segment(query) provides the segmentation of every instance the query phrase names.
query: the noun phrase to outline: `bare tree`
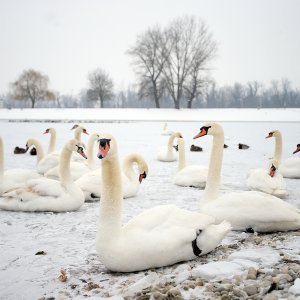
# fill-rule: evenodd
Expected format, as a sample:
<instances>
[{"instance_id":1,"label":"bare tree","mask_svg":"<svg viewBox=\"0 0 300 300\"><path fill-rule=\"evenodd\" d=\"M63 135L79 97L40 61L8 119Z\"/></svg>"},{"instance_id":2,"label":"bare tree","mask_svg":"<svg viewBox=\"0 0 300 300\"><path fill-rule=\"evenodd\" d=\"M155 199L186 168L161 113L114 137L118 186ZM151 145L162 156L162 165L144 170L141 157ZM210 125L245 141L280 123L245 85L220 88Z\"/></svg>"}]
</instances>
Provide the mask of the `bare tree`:
<instances>
[{"instance_id":1,"label":"bare tree","mask_svg":"<svg viewBox=\"0 0 300 300\"><path fill-rule=\"evenodd\" d=\"M28 70L24 70L17 80L11 84L12 97L17 100L30 100L32 108L34 108L37 101L42 100L55 100L55 94L48 89L49 81L48 76L44 75L41 72L30 69Z\"/></svg>"},{"instance_id":2,"label":"bare tree","mask_svg":"<svg viewBox=\"0 0 300 300\"><path fill-rule=\"evenodd\" d=\"M260 93L263 87L263 85L257 81L247 82L246 92L245 90L246 94L245 98L247 101L247 107L254 107L261 108L262 106L262 100L260 96Z\"/></svg>"},{"instance_id":3,"label":"bare tree","mask_svg":"<svg viewBox=\"0 0 300 300\"><path fill-rule=\"evenodd\" d=\"M162 72L168 56L168 50L166 47L167 41L167 37L161 29L157 25L154 29L149 29L144 33L138 36L135 46L132 47L126 52L132 57L136 75L137 75L138 79L139 92L138 93L140 98L151 97L155 102L156 108L160 108L160 101L163 95L165 87L165 82L162 78Z\"/></svg>"},{"instance_id":4,"label":"bare tree","mask_svg":"<svg viewBox=\"0 0 300 300\"><path fill-rule=\"evenodd\" d=\"M99 100L100 102L100 107L103 108L104 106L104 101L112 99L114 95L113 90L113 82L108 73L104 70L100 68L99 68L89 73L88 78L89 84L89 88L87 91L87 96L89 100Z\"/></svg>"},{"instance_id":5,"label":"bare tree","mask_svg":"<svg viewBox=\"0 0 300 300\"><path fill-rule=\"evenodd\" d=\"M217 44L212 38L205 23L201 19L197 19L193 17L186 17L177 19L171 23L167 29L170 53L168 57L164 73L168 90L174 102L175 109L180 109L180 103L184 92L184 88L191 85L187 83L189 77L196 83L192 84L199 94L199 90L203 84L201 82L204 78L199 76L200 72L208 69L208 63L214 58L217 48Z\"/></svg>"}]
</instances>

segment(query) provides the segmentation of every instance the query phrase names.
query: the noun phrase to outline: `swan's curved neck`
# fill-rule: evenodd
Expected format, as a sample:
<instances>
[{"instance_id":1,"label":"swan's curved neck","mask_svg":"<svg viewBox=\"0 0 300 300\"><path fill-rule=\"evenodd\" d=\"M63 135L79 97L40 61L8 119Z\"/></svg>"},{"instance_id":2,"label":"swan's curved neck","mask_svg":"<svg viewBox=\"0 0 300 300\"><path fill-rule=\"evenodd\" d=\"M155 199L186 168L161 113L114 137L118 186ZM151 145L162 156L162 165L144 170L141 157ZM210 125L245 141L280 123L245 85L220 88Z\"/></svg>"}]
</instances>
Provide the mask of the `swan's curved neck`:
<instances>
[{"instance_id":1,"label":"swan's curved neck","mask_svg":"<svg viewBox=\"0 0 300 300\"><path fill-rule=\"evenodd\" d=\"M44 156L44 151L42 146L41 143L37 140L32 140L32 144L35 146L37 153L37 163L39 163L41 159L43 159L45 155Z\"/></svg>"},{"instance_id":2,"label":"swan's curved neck","mask_svg":"<svg viewBox=\"0 0 300 300\"><path fill-rule=\"evenodd\" d=\"M56 132L53 128L50 132L50 140L48 148L48 153L54 152L56 147Z\"/></svg>"},{"instance_id":3,"label":"swan's curved neck","mask_svg":"<svg viewBox=\"0 0 300 300\"><path fill-rule=\"evenodd\" d=\"M274 160L275 158L278 162L279 163L281 162L282 152L282 136L280 132L279 131L275 137L275 145Z\"/></svg>"},{"instance_id":4,"label":"swan's curved neck","mask_svg":"<svg viewBox=\"0 0 300 300\"><path fill-rule=\"evenodd\" d=\"M138 178L134 171L133 167L133 163L135 162L139 165L140 163L138 157L137 157L134 155L129 155L124 159L123 166L123 170L124 174L128 177L130 181L137 181Z\"/></svg>"},{"instance_id":5,"label":"swan's curved neck","mask_svg":"<svg viewBox=\"0 0 300 300\"><path fill-rule=\"evenodd\" d=\"M173 144L175 137L176 136L172 135L169 137L168 144L168 153L172 153L173 151Z\"/></svg>"},{"instance_id":6,"label":"swan's curved neck","mask_svg":"<svg viewBox=\"0 0 300 300\"><path fill-rule=\"evenodd\" d=\"M201 203L202 205L208 202L217 198L219 193L221 182L221 172L223 155L224 139L224 133L222 132L219 134L213 136L213 141L210 159L209 166L208 175L206 185Z\"/></svg>"},{"instance_id":7,"label":"swan's curved neck","mask_svg":"<svg viewBox=\"0 0 300 300\"><path fill-rule=\"evenodd\" d=\"M94 153L93 148L94 150L94 144L97 138L96 135L91 135L88 141L87 148L87 163L89 168L92 168L94 165Z\"/></svg>"},{"instance_id":8,"label":"swan's curved neck","mask_svg":"<svg viewBox=\"0 0 300 300\"><path fill-rule=\"evenodd\" d=\"M178 141L179 160L178 163L178 171L179 171L185 167L186 166L185 149L185 144L183 138L179 138Z\"/></svg>"},{"instance_id":9,"label":"swan's curved neck","mask_svg":"<svg viewBox=\"0 0 300 300\"><path fill-rule=\"evenodd\" d=\"M3 141L1 137L0 138L0 187L3 179L4 173L4 156Z\"/></svg>"},{"instance_id":10,"label":"swan's curved neck","mask_svg":"<svg viewBox=\"0 0 300 300\"><path fill-rule=\"evenodd\" d=\"M70 168L70 163L72 152L66 147L68 146L64 146L63 150L61 152L59 162L59 171L60 181L63 186L67 189L73 181L72 180Z\"/></svg>"},{"instance_id":11,"label":"swan's curved neck","mask_svg":"<svg viewBox=\"0 0 300 300\"><path fill-rule=\"evenodd\" d=\"M81 127L77 127L74 132L74 138L78 140L79 141L81 141L82 128Z\"/></svg>"},{"instance_id":12,"label":"swan's curved neck","mask_svg":"<svg viewBox=\"0 0 300 300\"><path fill-rule=\"evenodd\" d=\"M113 239L116 235L120 234L121 228L121 220L122 208L123 196L122 189L121 172L120 165L117 153L116 153L109 159L104 159L102 162L102 181L101 190L100 211L98 227L98 231L101 237L105 236Z\"/></svg>"}]
</instances>

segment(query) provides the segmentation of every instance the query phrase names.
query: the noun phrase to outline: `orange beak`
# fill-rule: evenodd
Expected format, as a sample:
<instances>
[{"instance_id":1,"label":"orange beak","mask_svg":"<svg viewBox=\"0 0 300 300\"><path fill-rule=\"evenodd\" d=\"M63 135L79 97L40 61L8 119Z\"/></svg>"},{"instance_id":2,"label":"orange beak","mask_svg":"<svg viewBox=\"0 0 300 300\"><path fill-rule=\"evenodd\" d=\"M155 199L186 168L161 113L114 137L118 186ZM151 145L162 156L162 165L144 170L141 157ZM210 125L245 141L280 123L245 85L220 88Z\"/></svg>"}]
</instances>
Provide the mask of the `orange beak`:
<instances>
[{"instance_id":1,"label":"orange beak","mask_svg":"<svg viewBox=\"0 0 300 300\"><path fill-rule=\"evenodd\" d=\"M293 154L294 154L300 151L300 146L298 147L297 148L294 152L293 150Z\"/></svg>"},{"instance_id":2,"label":"orange beak","mask_svg":"<svg viewBox=\"0 0 300 300\"><path fill-rule=\"evenodd\" d=\"M202 129L196 136L195 135L193 139L196 139L203 136L207 134L206 130L204 129Z\"/></svg>"},{"instance_id":3,"label":"orange beak","mask_svg":"<svg viewBox=\"0 0 300 300\"><path fill-rule=\"evenodd\" d=\"M269 175L272 177L274 177L275 176L276 168L272 165L270 169Z\"/></svg>"},{"instance_id":4,"label":"orange beak","mask_svg":"<svg viewBox=\"0 0 300 300\"><path fill-rule=\"evenodd\" d=\"M101 159L105 157L106 157L107 154L110 148L108 144L106 144L103 148L100 144L99 149L99 151L97 155L97 157Z\"/></svg>"},{"instance_id":5,"label":"orange beak","mask_svg":"<svg viewBox=\"0 0 300 300\"><path fill-rule=\"evenodd\" d=\"M271 134L267 134L269 135L264 138L271 138L273 136Z\"/></svg>"}]
</instances>

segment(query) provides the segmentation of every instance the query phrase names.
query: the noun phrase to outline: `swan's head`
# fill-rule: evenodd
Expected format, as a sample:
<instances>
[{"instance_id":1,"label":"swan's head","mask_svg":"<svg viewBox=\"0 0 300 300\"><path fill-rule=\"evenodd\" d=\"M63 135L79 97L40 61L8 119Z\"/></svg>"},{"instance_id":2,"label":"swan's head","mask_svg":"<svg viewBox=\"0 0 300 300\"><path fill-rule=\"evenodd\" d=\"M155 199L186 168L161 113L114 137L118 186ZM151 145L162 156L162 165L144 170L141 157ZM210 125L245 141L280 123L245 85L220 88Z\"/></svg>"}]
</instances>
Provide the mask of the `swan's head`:
<instances>
[{"instance_id":1,"label":"swan's head","mask_svg":"<svg viewBox=\"0 0 300 300\"><path fill-rule=\"evenodd\" d=\"M89 135L89 134L85 128L77 124L76 124L70 129L73 130L75 129L77 132L81 132L85 134Z\"/></svg>"},{"instance_id":2,"label":"swan's head","mask_svg":"<svg viewBox=\"0 0 300 300\"><path fill-rule=\"evenodd\" d=\"M294 154L300 151L300 144L297 144L297 147L295 151L293 151L293 155Z\"/></svg>"},{"instance_id":3,"label":"swan's head","mask_svg":"<svg viewBox=\"0 0 300 300\"><path fill-rule=\"evenodd\" d=\"M108 158L112 156L113 154L117 152L117 149L116 142L112 135L108 134L101 134L99 140L98 138L99 146L99 150L97 156L100 159Z\"/></svg>"},{"instance_id":4,"label":"swan's head","mask_svg":"<svg viewBox=\"0 0 300 300\"><path fill-rule=\"evenodd\" d=\"M53 128L47 128L43 134L46 134L55 132L55 129Z\"/></svg>"},{"instance_id":5,"label":"swan's head","mask_svg":"<svg viewBox=\"0 0 300 300\"><path fill-rule=\"evenodd\" d=\"M85 147L85 145L81 142L75 139L71 139L66 145L66 148L70 151L72 152L73 151L78 153L83 157L86 159L87 159L87 157L84 151Z\"/></svg>"},{"instance_id":6,"label":"swan's head","mask_svg":"<svg viewBox=\"0 0 300 300\"><path fill-rule=\"evenodd\" d=\"M148 165L145 160L141 157L138 165L139 173L139 182L142 183L142 180L146 178L148 173Z\"/></svg>"},{"instance_id":7,"label":"swan's head","mask_svg":"<svg viewBox=\"0 0 300 300\"><path fill-rule=\"evenodd\" d=\"M208 135L218 136L219 135L224 135L222 126L217 123L213 122L209 122L200 128L200 132L195 136L194 135L194 139L196 139L203 136Z\"/></svg>"},{"instance_id":8,"label":"swan's head","mask_svg":"<svg viewBox=\"0 0 300 300\"><path fill-rule=\"evenodd\" d=\"M272 177L274 177L276 173L276 169L277 170L279 165L277 160L276 159L272 159L271 161L270 159L269 166L269 175Z\"/></svg>"},{"instance_id":9,"label":"swan's head","mask_svg":"<svg viewBox=\"0 0 300 300\"><path fill-rule=\"evenodd\" d=\"M98 133L94 133L90 135L90 140L95 141L100 139L100 135Z\"/></svg>"},{"instance_id":10,"label":"swan's head","mask_svg":"<svg viewBox=\"0 0 300 300\"><path fill-rule=\"evenodd\" d=\"M35 139L28 139L26 143L26 153L29 149L30 148L33 146L36 146L37 142Z\"/></svg>"},{"instance_id":11,"label":"swan's head","mask_svg":"<svg viewBox=\"0 0 300 300\"><path fill-rule=\"evenodd\" d=\"M170 138L173 138L171 137L176 138L182 138L183 137L181 133L179 132L174 132L171 136Z\"/></svg>"},{"instance_id":12,"label":"swan's head","mask_svg":"<svg viewBox=\"0 0 300 300\"><path fill-rule=\"evenodd\" d=\"M281 134L279 130L276 130L269 132L267 136L265 138L277 137L281 136Z\"/></svg>"}]
</instances>

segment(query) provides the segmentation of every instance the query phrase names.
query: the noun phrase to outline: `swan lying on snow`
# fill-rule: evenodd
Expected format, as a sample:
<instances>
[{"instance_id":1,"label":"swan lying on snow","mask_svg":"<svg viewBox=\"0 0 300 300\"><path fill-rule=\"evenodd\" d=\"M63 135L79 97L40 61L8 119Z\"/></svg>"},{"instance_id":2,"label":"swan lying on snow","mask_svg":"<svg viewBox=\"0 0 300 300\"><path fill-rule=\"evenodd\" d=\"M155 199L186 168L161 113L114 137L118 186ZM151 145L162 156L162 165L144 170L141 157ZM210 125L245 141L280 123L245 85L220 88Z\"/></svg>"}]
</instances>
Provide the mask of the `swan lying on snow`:
<instances>
[{"instance_id":1,"label":"swan lying on snow","mask_svg":"<svg viewBox=\"0 0 300 300\"><path fill-rule=\"evenodd\" d=\"M4 193L0 199L0 208L4 210L21 211L28 211L32 212L37 211L46 211L61 212L77 210L84 202L84 196L82 192L72 181L70 171L70 162L72 151L75 151L84 157L86 157L83 151L83 144L74 139L72 139L66 144L61 152L60 163L60 182L58 181L42 177L36 179L28 180L24 186L10 191L6 193Z\"/></svg>"},{"instance_id":2,"label":"swan lying on snow","mask_svg":"<svg viewBox=\"0 0 300 300\"><path fill-rule=\"evenodd\" d=\"M256 190L264 192L275 196L280 198L284 198L288 196L288 193L286 189L286 185L282 175L278 171L279 162L275 158L269 161L269 168L257 168L249 171L249 175L246 182L247 186L252 190Z\"/></svg>"},{"instance_id":3,"label":"swan lying on snow","mask_svg":"<svg viewBox=\"0 0 300 300\"><path fill-rule=\"evenodd\" d=\"M116 141L111 135L105 134L100 139L98 156L102 161L102 184L99 220L97 230L97 238L96 245L98 254L102 263L111 271L126 272L130 272L165 266L179 262L194 259L213 250L227 233L230 229L229 222L223 222L217 226L213 224L214 218L202 214L181 209L171 205L159 206L147 210L132 219L125 225L121 225L122 213L122 182Z\"/></svg>"},{"instance_id":4,"label":"swan lying on snow","mask_svg":"<svg viewBox=\"0 0 300 300\"><path fill-rule=\"evenodd\" d=\"M27 180L41 177L42 176L36 172L38 171L31 169L20 169L22 168L11 169L4 172L4 147L2 137L0 137L0 195L11 190L21 186L24 185Z\"/></svg>"},{"instance_id":5,"label":"swan lying on snow","mask_svg":"<svg viewBox=\"0 0 300 300\"><path fill-rule=\"evenodd\" d=\"M157 158L160 161L171 162L177 160L177 156L176 151L173 147L173 143L175 138L182 138L182 136L180 132L175 132L169 137L168 144L167 146L162 146L159 151Z\"/></svg>"},{"instance_id":6,"label":"swan lying on snow","mask_svg":"<svg viewBox=\"0 0 300 300\"><path fill-rule=\"evenodd\" d=\"M207 167L202 166L198 165L192 165L186 166L185 153L185 146L184 139L182 138L178 138L179 157L178 170L174 178L174 182L176 185L183 186L190 186L195 187L204 188L206 183L208 170Z\"/></svg>"},{"instance_id":7,"label":"swan lying on snow","mask_svg":"<svg viewBox=\"0 0 300 300\"><path fill-rule=\"evenodd\" d=\"M280 164L279 168L279 172L286 178L300 178L300 158L294 157L289 158L282 162L281 163L282 149L282 136L279 130L275 130L271 132L270 132L268 136L265 138L275 137L275 149L274 158L278 160Z\"/></svg>"},{"instance_id":8,"label":"swan lying on snow","mask_svg":"<svg viewBox=\"0 0 300 300\"><path fill-rule=\"evenodd\" d=\"M208 135L213 135L213 145L209 165L208 177L203 196L200 203L202 212L215 217L217 222L226 220L230 222L234 230L245 230L251 232L255 231L260 232L269 232L295 230L300 229L300 210L278 198L265 193L254 191L230 193L218 197L221 179L221 170L223 154L224 136L223 128L218 123L210 122L201 128L200 131L193 139Z\"/></svg>"},{"instance_id":9,"label":"swan lying on snow","mask_svg":"<svg viewBox=\"0 0 300 300\"><path fill-rule=\"evenodd\" d=\"M146 162L142 156L138 154L134 153L126 156L123 163L122 181L123 191L123 198L127 198L134 197L138 193L142 180L145 179L148 173L148 166ZM85 196L85 201L98 201L100 198L101 187L102 183L101 178L101 169L98 169L87 173L81 177L75 182L82 190ZM132 166L136 163L140 174L137 175Z\"/></svg>"}]
</instances>

